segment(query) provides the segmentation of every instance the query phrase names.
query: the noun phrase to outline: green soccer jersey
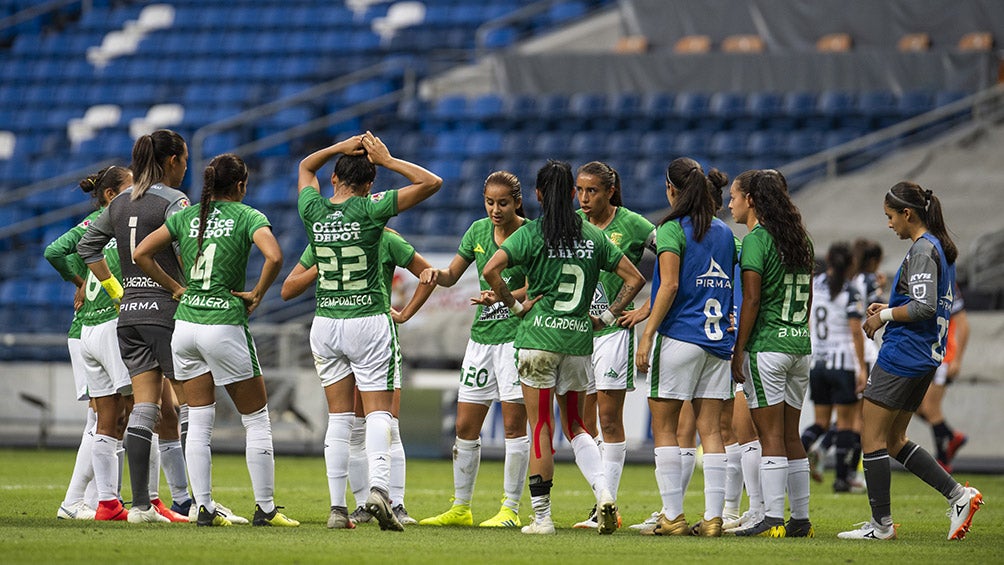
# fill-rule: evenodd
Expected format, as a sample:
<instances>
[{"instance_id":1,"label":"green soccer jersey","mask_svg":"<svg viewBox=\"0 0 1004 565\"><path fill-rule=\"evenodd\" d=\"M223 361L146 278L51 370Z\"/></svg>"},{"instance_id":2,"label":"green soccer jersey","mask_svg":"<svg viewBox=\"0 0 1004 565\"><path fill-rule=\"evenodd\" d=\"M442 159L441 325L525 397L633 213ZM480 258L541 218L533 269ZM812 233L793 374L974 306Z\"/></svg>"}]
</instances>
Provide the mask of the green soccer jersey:
<instances>
[{"instance_id":1,"label":"green soccer jersey","mask_svg":"<svg viewBox=\"0 0 1004 565\"><path fill-rule=\"evenodd\" d=\"M174 319L205 325L243 325L248 322L244 301L232 295L231 291L243 292L245 288L247 264L253 241L253 235L258 229L271 226L268 219L260 212L240 202L215 201L207 218L201 256L198 252L198 236L201 204L188 207L168 218L165 223L173 239L178 241L185 279L186 290L181 298Z\"/></svg>"},{"instance_id":2,"label":"green soccer jersey","mask_svg":"<svg viewBox=\"0 0 1004 565\"><path fill-rule=\"evenodd\" d=\"M76 247L91 222L98 217L103 209L94 211L78 224L66 232L47 246L44 252L45 257L65 281L72 281L76 275L87 281L89 270L77 253ZM82 320L79 310L74 315L68 334L68 338L79 339L81 335Z\"/></svg>"},{"instance_id":3,"label":"green soccer jersey","mask_svg":"<svg viewBox=\"0 0 1004 565\"><path fill-rule=\"evenodd\" d=\"M803 355L811 354L810 336L808 326L808 311L811 294L811 272L807 270L796 272L788 272L782 264L772 236L758 224L742 239L741 270L757 272L761 276L760 309L750 337L745 349L750 352L776 352Z\"/></svg>"},{"instance_id":4,"label":"green soccer jersey","mask_svg":"<svg viewBox=\"0 0 1004 565\"><path fill-rule=\"evenodd\" d=\"M391 190L368 197L353 196L343 202L335 204L322 197L315 187L305 187L300 193L298 204L299 214L307 230L308 238L318 262L318 278L316 290L317 316L342 319L364 317L389 312L381 280L379 244L387 220L397 214L397 190Z\"/></svg>"},{"instance_id":5,"label":"green soccer jersey","mask_svg":"<svg viewBox=\"0 0 1004 565\"><path fill-rule=\"evenodd\" d=\"M96 326L114 319L118 318L118 309L93 273L88 270L85 280L85 300L77 314L83 326ZM106 245L104 249L105 260L112 275L121 282L122 275L116 239L112 238Z\"/></svg>"},{"instance_id":6,"label":"green soccer jersey","mask_svg":"<svg viewBox=\"0 0 1004 565\"><path fill-rule=\"evenodd\" d=\"M529 280L528 297L544 296L525 315L518 328L514 344L517 349L536 349L577 356L591 355L593 351L593 332L589 312L592 292L596 287L601 270L614 271L623 254L599 229L584 221L582 225L581 236L571 248L547 249L539 221L530 221L511 235L501 246L513 266L524 265Z\"/></svg>"},{"instance_id":7,"label":"green soccer jersey","mask_svg":"<svg viewBox=\"0 0 1004 565\"><path fill-rule=\"evenodd\" d=\"M621 206L617 206L614 217L602 231L623 253L636 266L640 263L646 246L653 241L654 225L642 216ZM604 312L620 291L623 285L623 279L610 271L602 271L591 302L590 314L597 317ZM595 338L625 329L615 325L595 332ZM589 221L583 210L578 210L579 215L583 218L583 222ZM629 303L624 310L634 309L633 303Z\"/></svg>"},{"instance_id":8,"label":"green soccer jersey","mask_svg":"<svg viewBox=\"0 0 1004 565\"><path fill-rule=\"evenodd\" d=\"M397 267L407 268L413 259L416 252L413 246L397 233L385 230L380 241L381 280L384 285L385 302L389 311L391 304L391 291L394 273ZM313 249L309 246L304 249L299 260L300 265L308 269L317 264Z\"/></svg>"},{"instance_id":9,"label":"green soccer jersey","mask_svg":"<svg viewBox=\"0 0 1004 565\"><path fill-rule=\"evenodd\" d=\"M513 342L519 323L519 319L510 315L509 309L500 301L490 306L478 306L470 334L470 339L477 343L489 345ZM492 290L483 277L484 266L499 248L494 235L494 225L488 217L475 221L465 233L456 253L469 263L473 262L476 266L481 290ZM525 270L522 266L511 266L503 271L502 277L510 291L524 287L526 281Z\"/></svg>"}]
</instances>

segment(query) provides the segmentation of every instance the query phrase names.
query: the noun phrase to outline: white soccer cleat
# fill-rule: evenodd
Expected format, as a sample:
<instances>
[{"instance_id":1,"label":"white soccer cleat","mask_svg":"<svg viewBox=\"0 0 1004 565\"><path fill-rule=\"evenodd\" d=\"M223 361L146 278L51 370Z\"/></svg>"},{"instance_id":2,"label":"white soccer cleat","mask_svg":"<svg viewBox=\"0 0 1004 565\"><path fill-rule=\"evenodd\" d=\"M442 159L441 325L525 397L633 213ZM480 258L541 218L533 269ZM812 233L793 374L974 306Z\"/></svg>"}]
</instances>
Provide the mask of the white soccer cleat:
<instances>
[{"instance_id":1,"label":"white soccer cleat","mask_svg":"<svg viewBox=\"0 0 1004 565\"><path fill-rule=\"evenodd\" d=\"M856 524L859 528L852 530L838 533L837 537L841 539L872 540L893 540L897 537L895 525L884 528L871 521Z\"/></svg>"},{"instance_id":2,"label":"white soccer cleat","mask_svg":"<svg viewBox=\"0 0 1004 565\"><path fill-rule=\"evenodd\" d=\"M166 517L160 514L155 507L151 505L147 510L142 510L138 508L134 507L129 510L128 519L128 523L170 523L170 520Z\"/></svg>"},{"instance_id":3,"label":"white soccer cleat","mask_svg":"<svg viewBox=\"0 0 1004 565\"><path fill-rule=\"evenodd\" d=\"M556 532L551 516L548 516L542 519L534 518L530 524L522 527L521 532L524 534L551 535L555 534Z\"/></svg>"},{"instance_id":4,"label":"white soccer cleat","mask_svg":"<svg viewBox=\"0 0 1004 565\"><path fill-rule=\"evenodd\" d=\"M82 499L72 504L60 506L57 512L57 519L76 520L95 520L96 511L88 506Z\"/></svg>"},{"instance_id":5,"label":"white soccer cleat","mask_svg":"<svg viewBox=\"0 0 1004 565\"><path fill-rule=\"evenodd\" d=\"M726 533L733 533L738 530L744 529L757 524L765 518L764 513L750 509L743 513L739 518L726 521L723 521L723 531Z\"/></svg>"},{"instance_id":6,"label":"white soccer cleat","mask_svg":"<svg viewBox=\"0 0 1004 565\"><path fill-rule=\"evenodd\" d=\"M984 502L982 495L977 489L968 486L967 482L962 494L954 500L951 501L947 514L950 519L950 527L948 537L949 540L962 540L970 529L973 516Z\"/></svg>"},{"instance_id":7,"label":"white soccer cleat","mask_svg":"<svg viewBox=\"0 0 1004 565\"><path fill-rule=\"evenodd\" d=\"M641 523L630 525L629 528L642 531L651 533L655 528L658 522L658 517L660 513L658 511L652 513L650 517Z\"/></svg>"},{"instance_id":8,"label":"white soccer cleat","mask_svg":"<svg viewBox=\"0 0 1004 565\"><path fill-rule=\"evenodd\" d=\"M245 518L235 514L232 510L213 500L212 503L216 510L232 524L235 525L245 525L250 522ZM188 516L191 523L195 523L198 519L198 505L193 502L190 508Z\"/></svg>"},{"instance_id":9,"label":"white soccer cleat","mask_svg":"<svg viewBox=\"0 0 1004 565\"><path fill-rule=\"evenodd\" d=\"M587 519L583 521L575 523L572 528L579 529L595 529L598 527L597 512L597 507L595 504L590 511L590 513Z\"/></svg>"}]
</instances>

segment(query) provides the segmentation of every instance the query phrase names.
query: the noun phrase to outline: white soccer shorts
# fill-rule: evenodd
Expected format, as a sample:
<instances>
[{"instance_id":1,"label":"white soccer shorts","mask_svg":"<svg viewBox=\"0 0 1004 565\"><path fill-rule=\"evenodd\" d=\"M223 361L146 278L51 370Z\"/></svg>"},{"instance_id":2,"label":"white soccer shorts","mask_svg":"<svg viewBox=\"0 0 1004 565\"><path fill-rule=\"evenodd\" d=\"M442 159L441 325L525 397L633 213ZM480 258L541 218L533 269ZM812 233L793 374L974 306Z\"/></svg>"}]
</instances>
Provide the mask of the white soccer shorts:
<instances>
[{"instance_id":1,"label":"white soccer shorts","mask_svg":"<svg viewBox=\"0 0 1004 565\"><path fill-rule=\"evenodd\" d=\"M117 331L117 318L95 326L83 326L81 334L81 353L85 377L89 394L92 398L106 397L115 394L132 395L132 385L128 370L124 363L120 352Z\"/></svg>"},{"instance_id":2,"label":"white soccer shorts","mask_svg":"<svg viewBox=\"0 0 1004 565\"><path fill-rule=\"evenodd\" d=\"M214 383L218 386L223 386L262 375L253 339L247 327L243 325L209 325L177 320L172 340L172 353L176 379L180 381L190 380L208 372L212 373Z\"/></svg>"},{"instance_id":3,"label":"white soccer shorts","mask_svg":"<svg viewBox=\"0 0 1004 565\"><path fill-rule=\"evenodd\" d=\"M338 319L322 317L315 317L310 334L310 343L316 369L323 388L354 374L356 386L362 392L392 391L400 386L400 373L396 369L396 342L393 338L393 323L388 313L358 318Z\"/></svg>"},{"instance_id":4,"label":"white soccer shorts","mask_svg":"<svg viewBox=\"0 0 1004 565\"><path fill-rule=\"evenodd\" d=\"M761 352L753 354L744 353L744 366L748 377L743 385L748 405L751 409L772 406L783 402L797 409L801 409L808 389L811 355L798 355L775 352Z\"/></svg>"},{"instance_id":5,"label":"white soccer shorts","mask_svg":"<svg viewBox=\"0 0 1004 565\"><path fill-rule=\"evenodd\" d=\"M612 333L594 338L594 351L592 355L592 369L589 382L586 393L593 394L598 390L634 390L635 370L634 358L635 350L635 337L633 329L623 329Z\"/></svg>"},{"instance_id":6,"label":"white soccer shorts","mask_svg":"<svg viewBox=\"0 0 1004 565\"><path fill-rule=\"evenodd\" d=\"M512 342L497 344L485 344L469 341L462 365L459 388L458 401L477 404L490 405L497 400L522 404L524 400L517 370L516 352Z\"/></svg>"},{"instance_id":7,"label":"white soccer shorts","mask_svg":"<svg viewBox=\"0 0 1004 565\"><path fill-rule=\"evenodd\" d=\"M651 364L649 397L654 398L680 400L691 400L695 398L727 400L731 397L730 362L710 354L698 345L659 335L652 355L660 355Z\"/></svg>"},{"instance_id":8,"label":"white soccer shorts","mask_svg":"<svg viewBox=\"0 0 1004 565\"><path fill-rule=\"evenodd\" d=\"M520 349L518 353L518 370L521 383L534 388L541 389L555 388L556 394L563 395L570 391L584 392L588 385L588 377L591 371L591 356L587 355L579 356L568 355L547 351L528 349Z\"/></svg>"}]
</instances>

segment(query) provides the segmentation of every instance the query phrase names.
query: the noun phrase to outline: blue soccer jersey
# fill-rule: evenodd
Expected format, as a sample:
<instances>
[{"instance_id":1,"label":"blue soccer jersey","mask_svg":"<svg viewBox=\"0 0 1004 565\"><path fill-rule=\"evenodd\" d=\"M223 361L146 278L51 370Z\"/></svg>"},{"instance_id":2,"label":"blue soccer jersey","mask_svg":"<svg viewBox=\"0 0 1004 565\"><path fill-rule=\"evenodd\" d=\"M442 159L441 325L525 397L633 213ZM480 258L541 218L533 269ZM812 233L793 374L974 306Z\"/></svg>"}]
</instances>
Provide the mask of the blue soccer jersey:
<instances>
[{"instance_id":1,"label":"blue soccer jersey","mask_svg":"<svg viewBox=\"0 0 1004 565\"><path fill-rule=\"evenodd\" d=\"M660 225L657 231L657 253L671 252L681 257L678 291L671 308L659 325L658 332L662 335L699 346L709 353L723 359L731 358L735 340L735 332L728 332L729 314L733 309L733 289L732 278L738 258L733 231L723 222L715 218L701 242L695 240L690 217L686 217ZM652 302L660 284L660 272L657 264L652 287Z\"/></svg>"},{"instance_id":2,"label":"blue soccer jersey","mask_svg":"<svg viewBox=\"0 0 1004 565\"><path fill-rule=\"evenodd\" d=\"M880 367L891 374L904 377L919 377L929 372L940 364L944 356L950 317L954 298L955 266L947 263L940 241L928 232L913 243L893 281L889 305L890 308L917 302L934 308L935 314L928 318L907 322L889 321L886 326L877 362Z\"/></svg>"}]
</instances>

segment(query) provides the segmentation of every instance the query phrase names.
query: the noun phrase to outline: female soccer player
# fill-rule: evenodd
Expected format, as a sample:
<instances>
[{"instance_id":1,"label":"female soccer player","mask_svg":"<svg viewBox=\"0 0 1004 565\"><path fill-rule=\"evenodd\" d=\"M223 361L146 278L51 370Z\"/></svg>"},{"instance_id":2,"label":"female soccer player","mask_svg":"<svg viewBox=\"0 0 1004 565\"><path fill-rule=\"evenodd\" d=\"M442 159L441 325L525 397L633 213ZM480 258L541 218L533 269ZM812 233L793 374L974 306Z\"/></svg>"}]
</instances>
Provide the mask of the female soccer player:
<instances>
[{"instance_id":1,"label":"female soccer player","mask_svg":"<svg viewBox=\"0 0 1004 565\"><path fill-rule=\"evenodd\" d=\"M588 430L596 434L597 406L602 437L601 455L610 493L616 500L626 452L623 413L626 392L634 389L634 361L630 356L635 344L633 325L618 323L595 332L592 359L593 370L588 385L583 420ZM578 168L576 180L576 193L580 206L578 213L585 220L602 230L636 267L639 263L646 247L654 251L655 228L646 218L622 206L620 175L606 163L592 161ZM610 300L617 295L623 281L613 273L601 272L590 309L590 315L598 316L608 308ZM597 528L595 507L587 520L574 525L578 528Z\"/></svg>"},{"instance_id":2,"label":"female soccer player","mask_svg":"<svg viewBox=\"0 0 1004 565\"><path fill-rule=\"evenodd\" d=\"M430 284L418 284L408 303L399 311L392 307L390 300L392 282L397 267L407 268L417 279L423 271L431 266L425 258L415 250L413 246L395 231L386 227L380 241L381 272L385 299L395 326L393 347L396 353L394 370L398 375L402 374L402 363L396 328L415 315L428 299L435 287ZM328 528L352 528L358 523L369 522L372 518L363 505L369 490L368 467L365 448L365 420L360 393L356 387L354 423L349 443L349 453L348 480L358 506L345 521L341 510L329 516ZM389 495L393 505L392 510L403 525L418 523L407 512L404 503L406 471L406 456L400 436L399 414L400 404L400 376L395 378L392 432L390 453L391 469ZM312 248L308 245L301 255L298 263L283 282L281 293L284 300L289 300L305 292L317 280L317 262Z\"/></svg>"},{"instance_id":3,"label":"female soccer player","mask_svg":"<svg viewBox=\"0 0 1004 565\"><path fill-rule=\"evenodd\" d=\"M318 262L317 310L309 338L317 370L328 403L329 423L325 439L325 456L332 512L345 515L330 518L339 522L348 521L345 498L345 480L348 464L348 447L354 421L354 389L359 387L366 416L366 444L371 489L365 507L378 521L382 529L403 530L389 499L390 445L395 378L394 331L380 278L379 242L388 219L432 196L441 187L442 179L422 167L393 157L380 139L368 131L312 153L300 162L298 182L298 210ZM368 196L378 165L405 176L412 184L399 190L388 190L372 200ZM340 155L330 179L335 192L329 200L320 195L317 171L335 155Z\"/></svg>"},{"instance_id":4,"label":"female soccer player","mask_svg":"<svg viewBox=\"0 0 1004 565\"><path fill-rule=\"evenodd\" d=\"M753 526L735 531L736 535L775 537L808 537L815 535L809 519L809 468L799 434L799 417L808 384L811 353L807 314L811 305L811 277L814 261L812 246L798 210L791 201L784 176L773 170L740 173L731 186L730 208L736 221L747 225L751 232L743 238L741 259L743 299L731 370L734 380L742 383L762 447L760 475L765 507L765 518ZM792 516L786 527L784 518L786 484Z\"/></svg>"},{"instance_id":5,"label":"female soccer player","mask_svg":"<svg viewBox=\"0 0 1004 565\"><path fill-rule=\"evenodd\" d=\"M885 325L881 348L864 392L862 445L864 465L872 517L859 528L838 534L843 539L894 539L896 534L891 515L889 455L893 456L906 468L941 493L949 502L949 540L962 540L970 529L973 516L983 503L983 496L976 488L961 485L927 452L906 437L906 429L913 414L918 408L944 354L955 279L955 262L958 251L948 234L939 199L915 183L904 181L894 185L884 197L884 210L890 227L900 239L910 239L912 244L893 281L888 304L874 303L868 307L864 330L870 339Z\"/></svg>"},{"instance_id":6,"label":"female soccer player","mask_svg":"<svg viewBox=\"0 0 1004 565\"><path fill-rule=\"evenodd\" d=\"M851 475L855 471L858 459L853 447L859 440L853 427L858 413L858 396L864 388L868 372L864 356L864 337L861 326L864 309L863 298L848 277L852 264L851 247L844 241L831 244L826 257L826 271L816 276L813 282L813 302L811 318L811 337L813 365L810 371L810 396L814 404L815 423L803 432L801 439L806 451L829 428L834 405L836 413L836 473L833 485L834 492L864 492Z\"/></svg>"},{"instance_id":7,"label":"female soccer player","mask_svg":"<svg viewBox=\"0 0 1004 565\"><path fill-rule=\"evenodd\" d=\"M183 382L189 405L189 432L186 449L189 473L198 510L198 526L228 526L232 524L215 506L211 497L211 457L210 442L215 419L215 386L225 387L240 414L246 433L246 459L256 503L252 526L296 527L300 523L280 513L274 503L274 465L272 437L264 382L247 321L278 274L283 256L265 215L241 203L247 191L248 169L242 158L230 153L215 157L204 170L204 183L200 203L168 218L164 224L143 240L133 254L135 261L154 281L166 288L179 303L175 316L176 326L171 345L177 379ZM189 266L183 284L166 272L154 258L176 241L180 249L182 264ZM253 244L260 250L265 260L256 285L249 291L244 291L247 262Z\"/></svg>"},{"instance_id":8,"label":"female soccer player","mask_svg":"<svg viewBox=\"0 0 1004 565\"><path fill-rule=\"evenodd\" d=\"M474 525L470 506L480 462L480 431L492 402L500 400L505 432L504 497L501 508L496 515L479 523L483 527L516 527L521 525L518 512L529 461L529 443L526 433L527 415L516 369L514 341L519 322L492 292L483 275L485 266L503 242L528 221L523 217L521 186L516 176L506 171L497 171L488 176L484 185L484 204L488 217L474 222L463 236L456 255L446 269L431 269L423 272L421 281L448 287L453 286L473 261L476 265L482 294L470 301L478 306L464 358L458 396L454 453L454 494L452 507L444 513L421 520L422 525ZM526 272L522 266L508 268L501 274L508 289L525 297Z\"/></svg>"},{"instance_id":9,"label":"female soccer player","mask_svg":"<svg viewBox=\"0 0 1004 565\"><path fill-rule=\"evenodd\" d=\"M657 232L658 266L649 322L638 345L635 362L639 372L648 372L650 367L650 400L657 480L661 491L663 506L653 533L657 535L690 535L690 529L684 516L682 464L677 436L680 413L684 401L692 401L698 429L704 449L705 511L697 532L699 536L721 537L726 475L726 457L720 426L723 401L731 397L728 361L732 354L734 334L728 331L728 316L733 306L732 272L738 259L733 233L729 227L715 217L716 206L710 192L719 191L727 182L727 177L715 169L707 177L697 161L687 158L678 158L668 165L665 190L673 211L660 222Z\"/></svg>"},{"instance_id":10,"label":"female soccer player","mask_svg":"<svg viewBox=\"0 0 1004 565\"><path fill-rule=\"evenodd\" d=\"M574 183L568 163L551 160L539 170L536 181L537 197L542 205L542 219L529 222L510 236L484 267L484 279L513 315L525 315L517 329L514 345L518 353L518 370L529 422L534 434L529 470L529 484L535 517L532 523L522 528L525 534L553 534L555 530L550 513L550 495L554 468L552 446L552 391L556 395L562 418L562 427L573 446L576 462L593 491L598 508L598 533L611 534L617 527L617 508L608 489L599 450L580 419L591 362L593 328L614 323L644 284L644 279L628 258L597 228L582 219L573 209ZM615 272L625 281L620 292L598 319L591 319L588 313L592 295L601 269ZM525 266L529 283L527 303L516 302L501 274L508 266Z\"/></svg>"},{"instance_id":11,"label":"female soccer player","mask_svg":"<svg viewBox=\"0 0 1004 565\"><path fill-rule=\"evenodd\" d=\"M181 185L187 168L188 149L182 137L171 130L159 130L137 139L133 149L131 168L135 183L108 206L91 224L78 245L79 254L112 299L121 302L117 331L121 354L131 377L135 403L127 425L125 442L132 486L133 504L129 514L129 522L187 521L150 494L157 489L151 482L151 450L161 413L164 377L174 380L170 343L177 304L168 290L151 280L133 261L133 251L142 239L161 226L167 218L188 206L188 198L174 187ZM179 446L166 452L164 464L173 491L187 492L184 458ZM112 238L122 244L117 246L123 278L122 284L112 276L104 257L103 249ZM167 249L157 255L156 261L176 280L181 278L178 259L173 250ZM173 443L178 434L171 405L171 420L174 430L163 430Z\"/></svg>"},{"instance_id":12,"label":"female soccer player","mask_svg":"<svg viewBox=\"0 0 1004 565\"><path fill-rule=\"evenodd\" d=\"M110 401L116 402L120 397L118 387L128 392L130 383L120 357L112 323L111 343L92 343L91 352L98 357L87 355L81 336L85 317L93 327L118 317L114 306L77 255L77 246L87 227L119 192L132 183L132 174L126 167L110 166L82 180L79 187L94 198L97 210L45 248L45 257L66 281L73 282L77 289L75 296L75 313L68 340L77 398L89 401L88 416L67 495L57 514L60 519L126 519L127 514L114 496L117 506L112 513L100 504L104 499L94 480L106 485L109 480L115 493L118 485L117 449L121 447L121 433L116 429L117 411L100 415L99 411L110 408ZM103 464L109 452L111 457L113 476L101 475L108 470L104 465L95 475L94 461L101 460ZM88 385L88 376L93 374L108 379L108 385L119 384L123 387ZM109 264L118 270L118 260L114 245L109 245L104 251ZM96 488L95 496L99 505L96 509L85 503L85 489ZM105 392L109 388L115 388L114 392L103 394L102 401L98 400L98 391ZM95 448L96 434L103 434L99 445ZM102 367L102 360L109 362ZM119 381L124 374L124 383Z\"/></svg>"}]
</instances>

